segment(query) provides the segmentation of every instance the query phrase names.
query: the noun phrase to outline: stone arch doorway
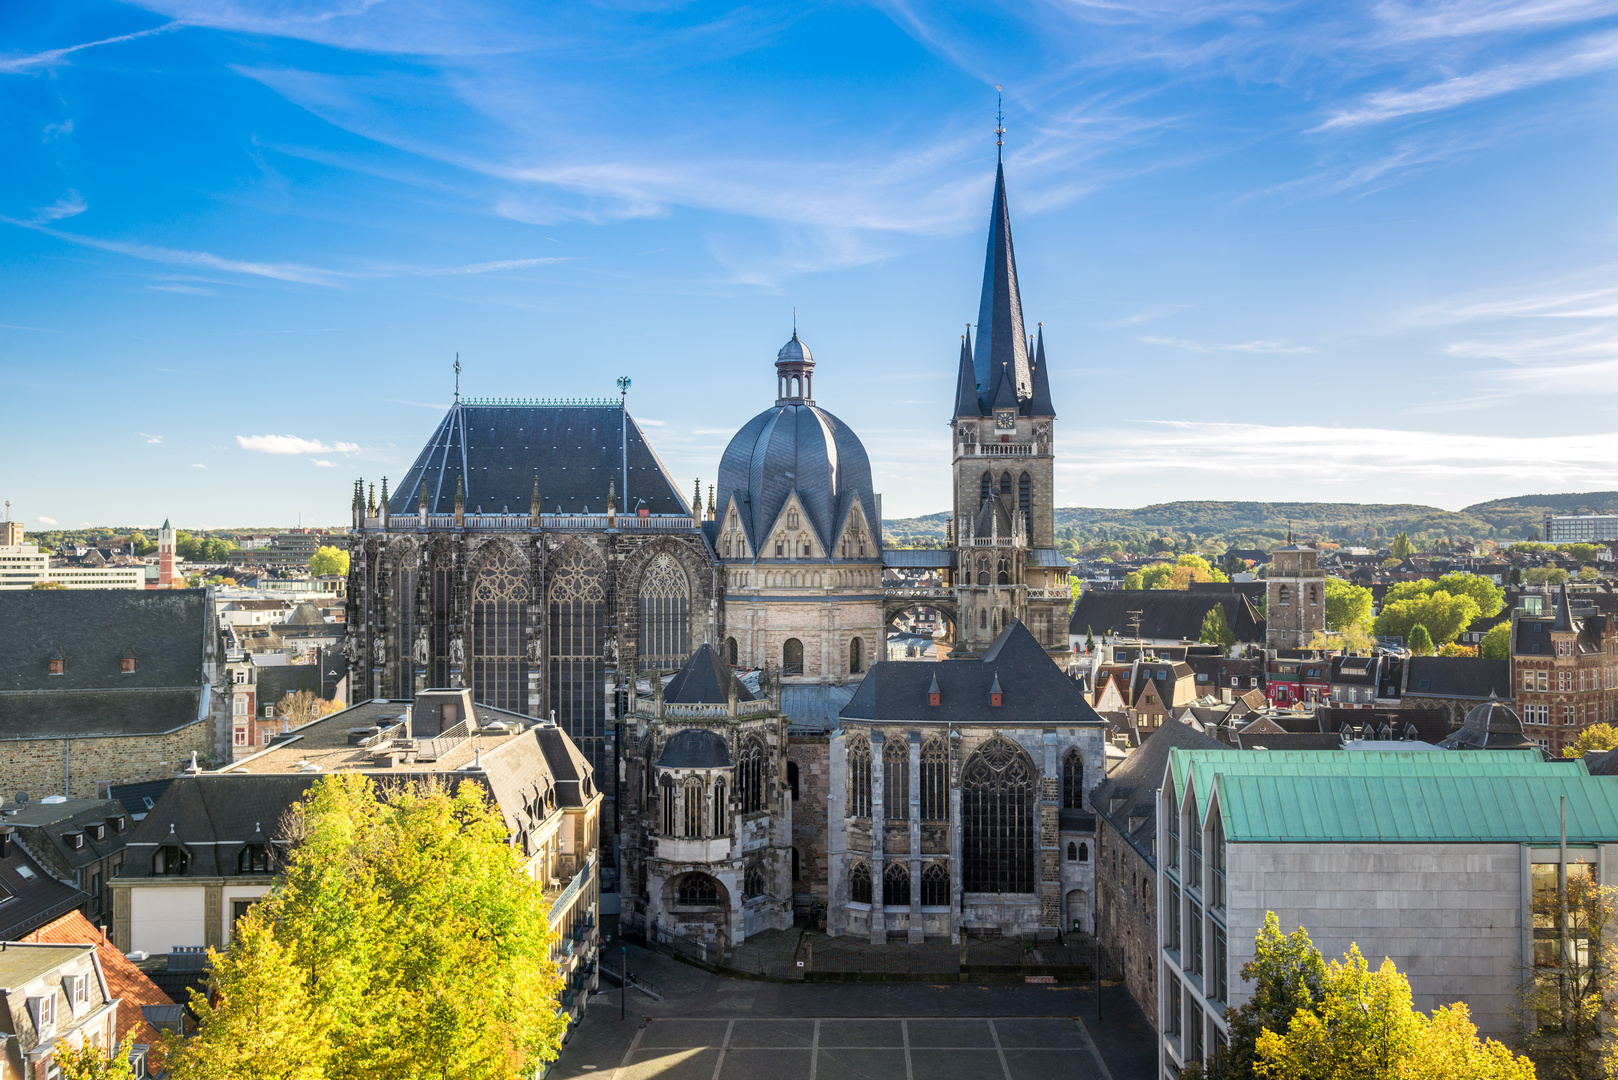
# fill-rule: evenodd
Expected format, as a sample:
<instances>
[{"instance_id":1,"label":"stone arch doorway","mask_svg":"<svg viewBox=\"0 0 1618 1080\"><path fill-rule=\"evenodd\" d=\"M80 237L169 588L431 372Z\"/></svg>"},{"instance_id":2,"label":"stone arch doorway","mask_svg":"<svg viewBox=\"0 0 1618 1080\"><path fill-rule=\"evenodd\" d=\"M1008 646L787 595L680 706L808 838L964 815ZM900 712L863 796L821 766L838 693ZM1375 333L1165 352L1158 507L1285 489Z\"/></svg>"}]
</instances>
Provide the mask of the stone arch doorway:
<instances>
[{"instance_id":1,"label":"stone arch doorway","mask_svg":"<svg viewBox=\"0 0 1618 1080\"><path fill-rule=\"evenodd\" d=\"M1091 932L1091 904L1088 891L1080 889L1067 892L1064 902L1064 927L1069 930L1085 933Z\"/></svg>"}]
</instances>

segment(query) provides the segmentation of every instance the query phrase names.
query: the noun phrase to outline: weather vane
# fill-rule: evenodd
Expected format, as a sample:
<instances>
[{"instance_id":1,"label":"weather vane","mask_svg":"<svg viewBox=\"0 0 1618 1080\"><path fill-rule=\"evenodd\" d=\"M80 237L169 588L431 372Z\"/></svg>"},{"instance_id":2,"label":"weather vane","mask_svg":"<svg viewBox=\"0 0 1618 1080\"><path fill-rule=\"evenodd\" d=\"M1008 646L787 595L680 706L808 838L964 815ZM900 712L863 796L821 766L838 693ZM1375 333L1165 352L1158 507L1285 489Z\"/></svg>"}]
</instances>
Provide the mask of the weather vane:
<instances>
[{"instance_id":1,"label":"weather vane","mask_svg":"<svg viewBox=\"0 0 1618 1080\"><path fill-rule=\"evenodd\" d=\"M1002 88L1000 84L996 84L997 96L997 125L995 131L997 138L997 157L1003 161L1003 138L1005 131L1003 124L1003 101Z\"/></svg>"},{"instance_id":2,"label":"weather vane","mask_svg":"<svg viewBox=\"0 0 1618 1080\"><path fill-rule=\"evenodd\" d=\"M627 376L621 376L616 379L616 384L620 392L622 402L626 408L627 392L631 385L631 379Z\"/></svg>"},{"instance_id":3,"label":"weather vane","mask_svg":"<svg viewBox=\"0 0 1618 1080\"><path fill-rule=\"evenodd\" d=\"M461 372L461 365L459 360L459 356L457 351L453 370L455 374L455 400L459 401L459 376Z\"/></svg>"}]
</instances>

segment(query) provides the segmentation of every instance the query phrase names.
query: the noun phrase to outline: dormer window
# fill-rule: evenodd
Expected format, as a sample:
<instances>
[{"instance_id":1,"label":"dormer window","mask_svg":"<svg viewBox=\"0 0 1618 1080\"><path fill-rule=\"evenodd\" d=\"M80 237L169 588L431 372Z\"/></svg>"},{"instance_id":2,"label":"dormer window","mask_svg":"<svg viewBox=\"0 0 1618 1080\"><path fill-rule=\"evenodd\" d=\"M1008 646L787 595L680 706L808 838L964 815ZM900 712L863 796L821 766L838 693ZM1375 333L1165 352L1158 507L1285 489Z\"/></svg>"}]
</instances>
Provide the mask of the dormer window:
<instances>
[{"instance_id":1,"label":"dormer window","mask_svg":"<svg viewBox=\"0 0 1618 1080\"><path fill-rule=\"evenodd\" d=\"M88 831L93 838L98 841L104 840L106 835L106 824L96 824L89 827Z\"/></svg>"},{"instance_id":2,"label":"dormer window","mask_svg":"<svg viewBox=\"0 0 1618 1080\"><path fill-rule=\"evenodd\" d=\"M53 657L48 660L48 673L54 675L59 675L64 673L64 659L60 657Z\"/></svg>"},{"instance_id":3,"label":"dormer window","mask_svg":"<svg viewBox=\"0 0 1618 1080\"><path fill-rule=\"evenodd\" d=\"M136 658L132 656L126 656L121 659L121 672L126 673L132 673L136 671Z\"/></svg>"},{"instance_id":4,"label":"dormer window","mask_svg":"<svg viewBox=\"0 0 1618 1080\"><path fill-rule=\"evenodd\" d=\"M122 815L116 815L109 820L114 830L118 832L123 832L126 827L126 818Z\"/></svg>"},{"instance_id":5,"label":"dormer window","mask_svg":"<svg viewBox=\"0 0 1618 1080\"><path fill-rule=\"evenodd\" d=\"M83 850L86 840L85 834L81 832L64 834L64 838L74 850Z\"/></svg>"},{"instance_id":6,"label":"dormer window","mask_svg":"<svg viewBox=\"0 0 1618 1080\"><path fill-rule=\"evenodd\" d=\"M1003 704L1003 695L1000 683L996 674L990 689L990 703L991 707L1001 707Z\"/></svg>"},{"instance_id":7,"label":"dormer window","mask_svg":"<svg viewBox=\"0 0 1618 1080\"><path fill-rule=\"evenodd\" d=\"M161 876L182 875L186 873L189 861L188 854L183 847L171 844L159 846L153 857L152 870L153 876Z\"/></svg>"},{"instance_id":8,"label":"dormer window","mask_svg":"<svg viewBox=\"0 0 1618 1080\"><path fill-rule=\"evenodd\" d=\"M54 1032L56 1020L56 1001L54 993L48 992L41 996L27 999L28 1008L35 1025L37 1034L42 1037Z\"/></svg>"},{"instance_id":9,"label":"dormer window","mask_svg":"<svg viewBox=\"0 0 1618 1080\"><path fill-rule=\"evenodd\" d=\"M270 872L270 853L268 845L260 844L247 844L238 855L238 872L242 874L266 874Z\"/></svg>"}]
</instances>

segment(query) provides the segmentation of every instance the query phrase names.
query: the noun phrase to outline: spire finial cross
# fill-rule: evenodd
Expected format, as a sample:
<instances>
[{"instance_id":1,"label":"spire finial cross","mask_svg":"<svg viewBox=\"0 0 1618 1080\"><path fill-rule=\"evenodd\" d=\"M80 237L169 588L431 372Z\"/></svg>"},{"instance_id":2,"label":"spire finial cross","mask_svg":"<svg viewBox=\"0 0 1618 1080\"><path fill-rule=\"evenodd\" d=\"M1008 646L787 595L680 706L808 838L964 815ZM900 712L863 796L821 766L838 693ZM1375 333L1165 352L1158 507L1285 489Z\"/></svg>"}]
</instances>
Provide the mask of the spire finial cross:
<instances>
[{"instance_id":1,"label":"spire finial cross","mask_svg":"<svg viewBox=\"0 0 1618 1080\"><path fill-rule=\"evenodd\" d=\"M1003 98L1001 85L996 84L997 98L997 125L995 131L997 138L997 159L1003 163L1003 138L1005 131L1003 124Z\"/></svg>"},{"instance_id":2,"label":"spire finial cross","mask_svg":"<svg viewBox=\"0 0 1618 1080\"><path fill-rule=\"evenodd\" d=\"M455 376L455 399L458 403L459 397L459 378L461 371L461 365L459 359L458 351L455 355L455 360L453 369Z\"/></svg>"}]
</instances>

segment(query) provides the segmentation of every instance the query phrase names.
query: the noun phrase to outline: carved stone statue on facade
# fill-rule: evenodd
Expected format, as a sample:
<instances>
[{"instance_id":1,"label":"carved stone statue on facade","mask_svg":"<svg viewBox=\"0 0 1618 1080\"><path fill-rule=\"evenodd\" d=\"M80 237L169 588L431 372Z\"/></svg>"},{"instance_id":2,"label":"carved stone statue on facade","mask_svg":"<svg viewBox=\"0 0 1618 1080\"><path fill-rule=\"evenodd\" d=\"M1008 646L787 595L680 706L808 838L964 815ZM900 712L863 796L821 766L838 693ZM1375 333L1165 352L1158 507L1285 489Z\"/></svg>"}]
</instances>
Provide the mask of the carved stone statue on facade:
<instances>
[{"instance_id":1,"label":"carved stone statue on facade","mask_svg":"<svg viewBox=\"0 0 1618 1080\"><path fill-rule=\"evenodd\" d=\"M464 664L464 648L460 636L451 637L449 648L449 655L450 663L455 666L460 666Z\"/></svg>"},{"instance_id":2,"label":"carved stone statue on facade","mask_svg":"<svg viewBox=\"0 0 1618 1080\"><path fill-rule=\"evenodd\" d=\"M426 627L419 628L413 644L412 657L415 664L423 666L427 665L430 657L428 637Z\"/></svg>"},{"instance_id":3,"label":"carved stone statue on facade","mask_svg":"<svg viewBox=\"0 0 1618 1080\"><path fill-rule=\"evenodd\" d=\"M532 665L539 665L543 659L543 641L540 634L536 633L529 638L526 649L527 660Z\"/></svg>"},{"instance_id":4,"label":"carved stone statue on facade","mask_svg":"<svg viewBox=\"0 0 1618 1080\"><path fill-rule=\"evenodd\" d=\"M344 641L342 648L343 653L348 663L351 667L357 665L359 652L359 641L353 636L347 636Z\"/></svg>"},{"instance_id":5,"label":"carved stone statue on facade","mask_svg":"<svg viewBox=\"0 0 1618 1080\"><path fill-rule=\"evenodd\" d=\"M372 652L372 665L379 665L385 663L387 658L386 640L383 634L378 633L373 637Z\"/></svg>"}]
</instances>

